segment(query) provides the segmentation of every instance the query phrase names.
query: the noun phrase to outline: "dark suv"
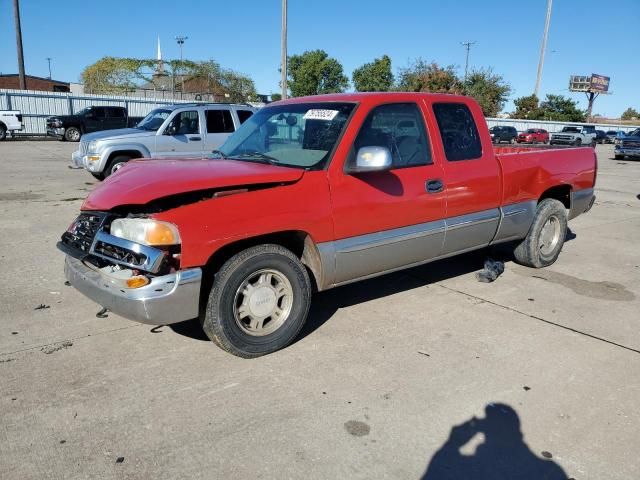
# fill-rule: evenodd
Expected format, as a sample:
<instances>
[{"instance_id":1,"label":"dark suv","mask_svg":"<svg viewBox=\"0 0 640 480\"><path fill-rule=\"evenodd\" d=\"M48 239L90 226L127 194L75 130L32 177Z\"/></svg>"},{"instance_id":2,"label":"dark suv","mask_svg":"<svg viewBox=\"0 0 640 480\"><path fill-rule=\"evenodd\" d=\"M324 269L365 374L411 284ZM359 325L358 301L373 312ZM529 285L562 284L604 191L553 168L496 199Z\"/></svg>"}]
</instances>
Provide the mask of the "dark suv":
<instances>
[{"instance_id":1,"label":"dark suv","mask_svg":"<svg viewBox=\"0 0 640 480\"><path fill-rule=\"evenodd\" d=\"M507 126L495 126L489 129L493 143L498 144L502 142L512 143L516 143L518 133L515 127Z\"/></svg>"}]
</instances>

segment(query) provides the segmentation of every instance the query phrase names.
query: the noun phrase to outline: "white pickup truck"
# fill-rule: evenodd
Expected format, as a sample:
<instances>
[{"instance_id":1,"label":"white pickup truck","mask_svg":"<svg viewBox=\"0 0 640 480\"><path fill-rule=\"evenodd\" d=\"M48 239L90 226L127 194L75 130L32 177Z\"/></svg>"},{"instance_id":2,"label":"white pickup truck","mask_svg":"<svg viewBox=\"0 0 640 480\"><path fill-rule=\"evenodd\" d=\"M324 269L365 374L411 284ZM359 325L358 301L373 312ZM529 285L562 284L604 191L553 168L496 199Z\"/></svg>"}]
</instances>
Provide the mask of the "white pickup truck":
<instances>
[{"instance_id":1,"label":"white pickup truck","mask_svg":"<svg viewBox=\"0 0 640 480\"><path fill-rule=\"evenodd\" d=\"M8 132L13 136L13 132L18 131L23 129L22 118L20 111L10 110L12 111L0 110L0 141L5 140Z\"/></svg>"},{"instance_id":2,"label":"white pickup truck","mask_svg":"<svg viewBox=\"0 0 640 480\"><path fill-rule=\"evenodd\" d=\"M561 144L579 146L595 146L596 142L596 133L595 126L591 125L578 125L574 126L566 126L559 132L551 134L550 145Z\"/></svg>"}]
</instances>

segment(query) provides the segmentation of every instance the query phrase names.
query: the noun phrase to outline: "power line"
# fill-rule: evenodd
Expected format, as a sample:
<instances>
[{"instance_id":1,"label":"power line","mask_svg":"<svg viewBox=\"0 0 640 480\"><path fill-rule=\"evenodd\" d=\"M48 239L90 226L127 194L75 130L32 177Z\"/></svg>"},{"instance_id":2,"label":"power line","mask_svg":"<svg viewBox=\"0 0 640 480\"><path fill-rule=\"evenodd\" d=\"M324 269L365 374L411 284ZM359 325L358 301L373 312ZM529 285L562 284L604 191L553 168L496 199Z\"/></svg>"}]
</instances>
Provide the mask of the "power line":
<instances>
[{"instance_id":1,"label":"power line","mask_svg":"<svg viewBox=\"0 0 640 480\"><path fill-rule=\"evenodd\" d=\"M472 41L468 41L466 42L461 42L461 45L465 47L466 49L465 71L464 76L464 81L466 84L468 70L470 47L476 43L476 41L470 42Z\"/></svg>"},{"instance_id":2,"label":"power line","mask_svg":"<svg viewBox=\"0 0 640 480\"><path fill-rule=\"evenodd\" d=\"M547 9L542 43L541 47L540 58L537 73L537 77L534 91L534 95L538 96L541 80L544 62L548 36L548 32L551 18L552 4L553 0L547 0Z\"/></svg>"}]
</instances>

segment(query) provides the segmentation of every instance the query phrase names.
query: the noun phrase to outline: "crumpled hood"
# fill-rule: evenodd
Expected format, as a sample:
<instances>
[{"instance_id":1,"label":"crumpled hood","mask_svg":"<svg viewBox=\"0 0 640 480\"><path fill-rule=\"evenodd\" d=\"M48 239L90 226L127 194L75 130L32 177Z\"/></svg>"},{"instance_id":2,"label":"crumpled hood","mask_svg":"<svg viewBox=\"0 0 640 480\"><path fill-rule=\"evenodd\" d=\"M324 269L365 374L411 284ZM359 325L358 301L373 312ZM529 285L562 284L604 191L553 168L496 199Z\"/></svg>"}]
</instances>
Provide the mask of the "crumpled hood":
<instances>
[{"instance_id":1,"label":"crumpled hood","mask_svg":"<svg viewBox=\"0 0 640 480\"><path fill-rule=\"evenodd\" d=\"M129 163L108 178L94 189L85 200L81 208L83 210L98 210L107 211L117 206L130 205L143 205L154 200L178 194L203 190L220 189L253 185L295 182L303 176L305 170L244 161L200 159L186 160L136 160Z\"/></svg>"},{"instance_id":2,"label":"crumpled hood","mask_svg":"<svg viewBox=\"0 0 640 480\"><path fill-rule=\"evenodd\" d=\"M126 128L124 129L116 129L99 131L83 135L81 140L84 142L89 142L95 140L108 140L114 138L120 139L127 138L149 137L157 135L155 131L151 131L132 128Z\"/></svg>"}]
</instances>

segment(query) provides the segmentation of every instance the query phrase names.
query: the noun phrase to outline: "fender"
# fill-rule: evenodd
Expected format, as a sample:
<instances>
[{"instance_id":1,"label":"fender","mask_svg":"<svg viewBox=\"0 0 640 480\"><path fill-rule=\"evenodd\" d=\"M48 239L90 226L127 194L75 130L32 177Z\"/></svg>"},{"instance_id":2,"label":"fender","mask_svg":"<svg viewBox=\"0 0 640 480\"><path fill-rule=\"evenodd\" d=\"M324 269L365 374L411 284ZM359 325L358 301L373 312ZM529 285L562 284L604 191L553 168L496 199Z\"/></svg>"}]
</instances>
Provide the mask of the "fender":
<instances>
[{"instance_id":1,"label":"fender","mask_svg":"<svg viewBox=\"0 0 640 480\"><path fill-rule=\"evenodd\" d=\"M95 171L100 172L104 171L111 156L120 152L127 152L133 151L137 152L141 156L138 158L151 158L151 154L147 147L140 143L131 143L121 144L119 143L113 146L108 146L100 153L101 159Z\"/></svg>"}]
</instances>

